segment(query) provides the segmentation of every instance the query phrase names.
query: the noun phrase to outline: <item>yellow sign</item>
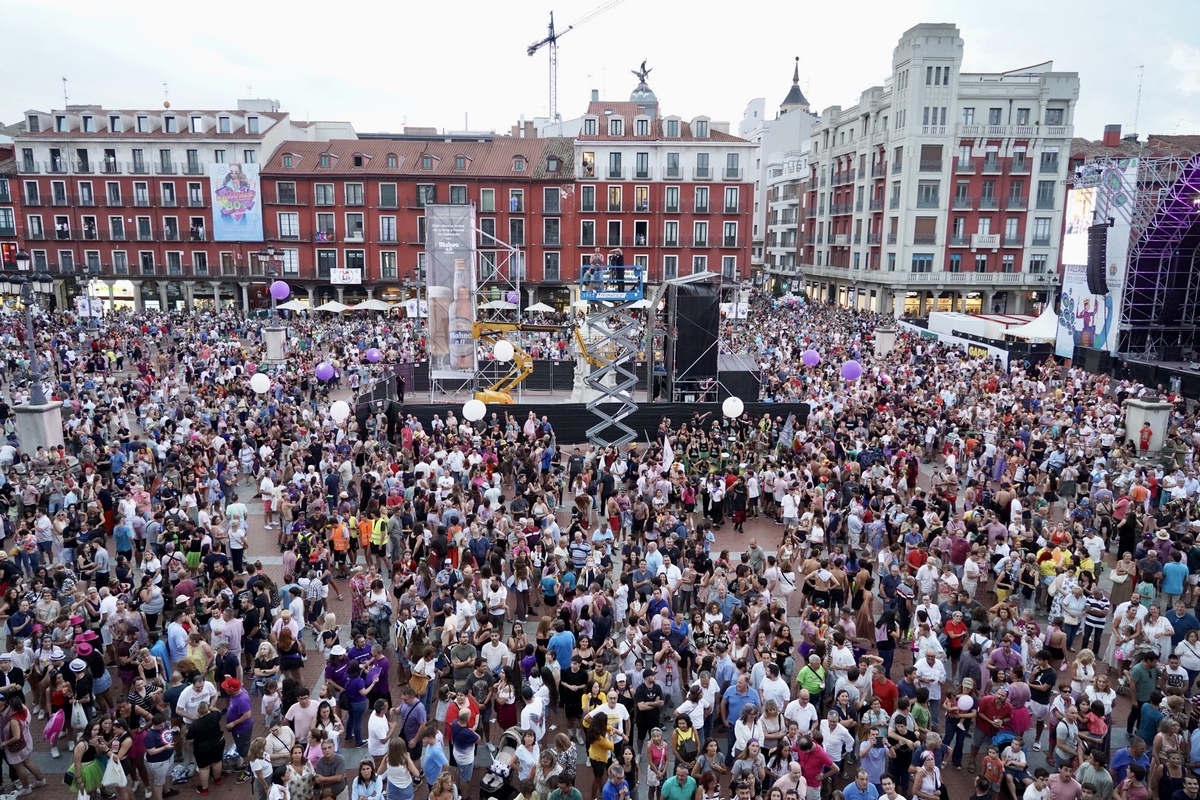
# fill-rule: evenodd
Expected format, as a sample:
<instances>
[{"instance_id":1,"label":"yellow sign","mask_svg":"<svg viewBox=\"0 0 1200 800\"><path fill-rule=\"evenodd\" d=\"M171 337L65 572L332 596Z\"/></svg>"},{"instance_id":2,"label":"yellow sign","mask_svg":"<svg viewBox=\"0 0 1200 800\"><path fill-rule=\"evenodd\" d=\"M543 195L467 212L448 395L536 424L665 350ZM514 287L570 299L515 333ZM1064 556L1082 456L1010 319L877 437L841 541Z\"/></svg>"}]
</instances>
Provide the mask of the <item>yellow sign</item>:
<instances>
[{"instance_id":1,"label":"yellow sign","mask_svg":"<svg viewBox=\"0 0 1200 800\"><path fill-rule=\"evenodd\" d=\"M976 345L968 345L967 350L968 356L972 358L987 358L989 355L989 351L984 347Z\"/></svg>"}]
</instances>

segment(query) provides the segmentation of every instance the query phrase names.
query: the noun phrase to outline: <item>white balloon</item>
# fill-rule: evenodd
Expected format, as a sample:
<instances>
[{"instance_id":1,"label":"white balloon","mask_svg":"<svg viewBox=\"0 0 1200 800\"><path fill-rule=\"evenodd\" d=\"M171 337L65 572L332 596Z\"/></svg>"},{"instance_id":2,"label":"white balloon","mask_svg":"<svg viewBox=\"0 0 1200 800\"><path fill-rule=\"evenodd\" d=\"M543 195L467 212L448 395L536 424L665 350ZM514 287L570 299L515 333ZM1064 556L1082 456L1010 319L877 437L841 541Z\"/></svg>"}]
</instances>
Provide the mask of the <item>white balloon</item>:
<instances>
[{"instance_id":1,"label":"white balloon","mask_svg":"<svg viewBox=\"0 0 1200 800\"><path fill-rule=\"evenodd\" d=\"M476 399L472 399L465 402L462 411L462 416L469 421L475 422L483 419L486 414L486 406L483 401Z\"/></svg>"},{"instance_id":2,"label":"white balloon","mask_svg":"<svg viewBox=\"0 0 1200 800\"><path fill-rule=\"evenodd\" d=\"M971 710L974 706L974 701L969 695L961 694L957 700L957 706L960 711L967 712Z\"/></svg>"},{"instance_id":3,"label":"white balloon","mask_svg":"<svg viewBox=\"0 0 1200 800\"><path fill-rule=\"evenodd\" d=\"M515 354L515 350L513 345L509 341L501 339L496 342L494 346L493 353L496 360L502 362L507 362L512 360Z\"/></svg>"},{"instance_id":4,"label":"white balloon","mask_svg":"<svg viewBox=\"0 0 1200 800\"><path fill-rule=\"evenodd\" d=\"M735 396L730 396L723 402L722 407L723 414L727 417L734 418L740 417L744 410L744 402L739 398Z\"/></svg>"},{"instance_id":5,"label":"white balloon","mask_svg":"<svg viewBox=\"0 0 1200 800\"><path fill-rule=\"evenodd\" d=\"M338 400L332 403L330 409L330 417L337 423L342 423L349 415L351 410L347 402Z\"/></svg>"},{"instance_id":6,"label":"white balloon","mask_svg":"<svg viewBox=\"0 0 1200 800\"><path fill-rule=\"evenodd\" d=\"M268 392L271 386L271 382L269 376L263 373L259 372L253 375L250 379L250 387L255 393L262 394Z\"/></svg>"}]
</instances>

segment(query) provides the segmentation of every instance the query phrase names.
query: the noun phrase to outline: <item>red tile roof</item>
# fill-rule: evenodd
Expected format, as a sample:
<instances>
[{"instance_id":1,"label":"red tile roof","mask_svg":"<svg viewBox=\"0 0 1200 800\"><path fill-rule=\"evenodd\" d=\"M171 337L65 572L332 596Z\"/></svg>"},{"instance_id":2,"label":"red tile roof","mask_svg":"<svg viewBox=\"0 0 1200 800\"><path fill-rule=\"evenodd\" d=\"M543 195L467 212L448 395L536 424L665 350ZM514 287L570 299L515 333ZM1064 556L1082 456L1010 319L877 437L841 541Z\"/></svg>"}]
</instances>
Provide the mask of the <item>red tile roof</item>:
<instances>
[{"instance_id":1,"label":"red tile roof","mask_svg":"<svg viewBox=\"0 0 1200 800\"><path fill-rule=\"evenodd\" d=\"M488 141L437 142L410 140L368 139L319 142L290 141L282 143L263 167L262 174L277 177L337 176L360 175L369 176L496 177L543 179L556 177L546 173L546 157L552 155L560 159L559 175L564 181L573 179L573 165L570 158L563 155L571 150L560 145L570 141L550 138L523 138L499 137ZM335 157L331 167L320 167L320 156L327 153ZM460 171L454 168L457 155L466 157L466 168ZM526 169L518 171L512 168L516 157L524 158ZM426 154L433 157L432 169L422 169L423 159ZM397 155L397 168L387 168L387 155ZM352 166L354 155L366 156L363 167ZM293 155L293 165L290 169L283 166L284 155Z\"/></svg>"},{"instance_id":2,"label":"red tile roof","mask_svg":"<svg viewBox=\"0 0 1200 800\"><path fill-rule=\"evenodd\" d=\"M664 119L657 116L659 112L656 105L625 101L610 102L606 101L591 101L588 107L587 115L599 118L598 135L586 136L581 133L577 138L586 141L656 141L661 140L695 142L748 142L744 139L709 127L709 136L706 138L693 136L691 123L680 119L680 136L669 138L665 136ZM634 136L634 120L639 116L651 116L650 136ZM619 115L624 121L624 134L620 136L608 135L606 119Z\"/></svg>"}]
</instances>

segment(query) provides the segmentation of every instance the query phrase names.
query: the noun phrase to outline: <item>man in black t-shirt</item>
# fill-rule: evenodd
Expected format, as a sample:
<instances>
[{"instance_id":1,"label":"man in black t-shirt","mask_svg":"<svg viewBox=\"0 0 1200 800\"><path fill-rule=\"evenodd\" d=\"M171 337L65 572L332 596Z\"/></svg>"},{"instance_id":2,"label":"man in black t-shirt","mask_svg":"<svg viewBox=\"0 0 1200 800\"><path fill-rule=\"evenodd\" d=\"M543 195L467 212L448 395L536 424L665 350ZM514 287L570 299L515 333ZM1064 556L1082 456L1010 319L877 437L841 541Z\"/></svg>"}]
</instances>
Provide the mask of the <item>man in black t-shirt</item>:
<instances>
[{"instance_id":1,"label":"man in black t-shirt","mask_svg":"<svg viewBox=\"0 0 1200 800\"><path fill-rule=\"evenodd\" d=\"M1040 750L1040 740L1049 712L1049 708L1056 685L1058 674L1051 666L1053 656L1047 649L1042 649L1035 654L1036 664L1032 671L1028 681L1030 692L1029 707L1032 715L1036 721L1034 748Z\"/></svg>"},{"instance_id":2,"label":"man in black t-shirt","mask_svg":"<svg viewBox=\"0 0 1200 800\"><path fill-rule=\"evenodd\" d=\"M636 707L636 723L639 752L644 745L645 741L651 730L661 725L661 710L665 701L662 688L656 683L656 670L648 668L643 671L643 683L637 689L634 696Z\"/></svg>"}]
</instances>

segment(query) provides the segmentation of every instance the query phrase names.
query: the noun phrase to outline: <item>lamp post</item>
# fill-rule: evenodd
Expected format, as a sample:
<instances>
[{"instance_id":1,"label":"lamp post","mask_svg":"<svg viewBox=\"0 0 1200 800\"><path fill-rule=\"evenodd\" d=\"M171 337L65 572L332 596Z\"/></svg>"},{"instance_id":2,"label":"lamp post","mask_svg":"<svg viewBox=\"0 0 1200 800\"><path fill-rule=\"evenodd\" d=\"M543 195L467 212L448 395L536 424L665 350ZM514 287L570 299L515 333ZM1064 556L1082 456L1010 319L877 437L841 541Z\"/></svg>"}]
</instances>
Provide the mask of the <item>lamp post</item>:
<instances>
[{"instance_id":1,"label":"lamp post","mask_svg":"<svg viewBox=\"0 0 1200 800\"><path fill-rule=\"evenodd\" d=\"M264 265L264 273L268 280L268 293L271 299L270 319L263 330L263 339L266 352L266 362L273 364L282 364L286 359L287 354L286 337L286 330L279 322L277 311L277 300L271 289L273 282L278 278L280 270L277 266L282 260L281 255L272 245L268 245L266 249L258 252L259 259Z\"/></svg>"},{"instance_id":2,"label":"lamp post","mask_svg":"<svg viewBox=\"0 0 1200 800\"><path fill-rule=\"evenodd\" d=\"M53 290L53 279L47 272L31 272L31 258L27 252L21 251L15 256L19 273L6 277L7 288L11 293L20 295L24 308L24 317L29 358L30 405L43 406L47 404L34 334L33 323L33 309L42 294L47 294Z\"/></svg>"},{"instance_id":3,"label":"lamp post","mask_svg":"<svg viewBox=\"0 0 1200 800\"><path fill-rule=\"evenodd\" d=\"M282 260L279 256L283 255L275 250L274 246L269 244L265 250L258 251L259 260L264 264L264 274L268 280L268 286L279 277L279 271L276 265ZM271 318L273 322L277 316L276 300L273 294L267 291L271 298Z\"/></svg>"}]
</instances>

